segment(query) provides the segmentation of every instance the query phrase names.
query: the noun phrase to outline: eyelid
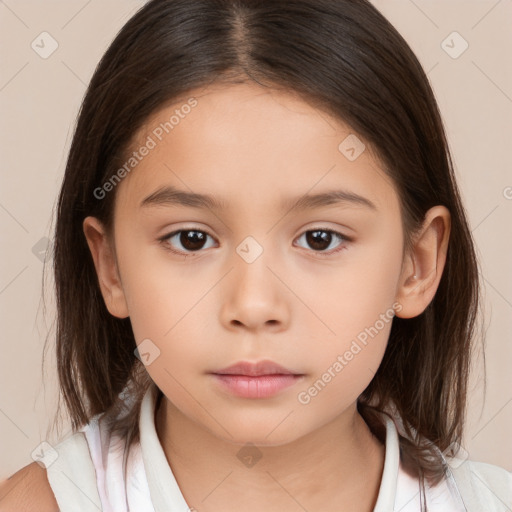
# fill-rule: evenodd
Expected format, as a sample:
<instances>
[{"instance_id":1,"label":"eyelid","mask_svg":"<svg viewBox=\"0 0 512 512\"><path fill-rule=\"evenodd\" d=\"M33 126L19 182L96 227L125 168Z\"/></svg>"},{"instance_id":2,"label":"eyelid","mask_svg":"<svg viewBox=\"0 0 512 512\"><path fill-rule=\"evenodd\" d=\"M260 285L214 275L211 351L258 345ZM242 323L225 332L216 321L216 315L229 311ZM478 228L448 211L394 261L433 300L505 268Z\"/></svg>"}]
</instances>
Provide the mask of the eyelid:
<instances>
[{"instance_id":1,"label":"eyelid","mask_svg":"<svg viewBox=\"0 0 512 512\"><path fill-rule=\"evenodd\" d=\"M214 236L204 229L192 226L186 226L174 230L168 233L163 235L162 237L158 237L158 241L163 245L165 249L175 254L186 257L195 257L199 255L204 250L192 251L183 251L174 249L170 243L168 243L168 240L173 237L177 234L181 232L192 231L197 231L205 234L214 240L216 240Z\"/></svg>"},{"instance_id":2,"label":"eyelid","mask_svg":"<svg viewBox=\"0 0 512 512\"><path fill-rule=\"evenodd\" d=\"M308 252L313 254L316 257L328 257L338 253L346 248L346 244L353 241L352 237L347 236L335 229L323 226L315 226L313 227L308 227L307 229L303 229L300 233L294 240L296 240L308 232L315 231L322 231L334 234L337 238L341 239L340 244L337 248L326 251L320 251L308 250L301 247L301 249L307 250Z\"/></svg>"},{"instance_id":3,"label":"eyelid","mask_svg":"<svg viewBox=\"0 0 512 512\"><path fill-rule=\"evenodd\" d=\"M306 233L313 231L322 231L331 233L341 239L340 247L327 251L319 251L309 250L308 251L316 256L327 257L336 253L346 248L345 245L353 241L353 238L342 233L335 229L324 226L313 226L303 230L293 239L295 241ZM158 238L158 241L164 245L166 249L176 254L186 257L199 255L204 250L192 251L188 252L175 249L166 241L181 232L192 231L197 231L205 234L215 240L217 239L210 233L207 230L193 226L186 226L174 230ZM301 249L308 250L302 247L301 247Z\"/></svg>"}]
</instances>

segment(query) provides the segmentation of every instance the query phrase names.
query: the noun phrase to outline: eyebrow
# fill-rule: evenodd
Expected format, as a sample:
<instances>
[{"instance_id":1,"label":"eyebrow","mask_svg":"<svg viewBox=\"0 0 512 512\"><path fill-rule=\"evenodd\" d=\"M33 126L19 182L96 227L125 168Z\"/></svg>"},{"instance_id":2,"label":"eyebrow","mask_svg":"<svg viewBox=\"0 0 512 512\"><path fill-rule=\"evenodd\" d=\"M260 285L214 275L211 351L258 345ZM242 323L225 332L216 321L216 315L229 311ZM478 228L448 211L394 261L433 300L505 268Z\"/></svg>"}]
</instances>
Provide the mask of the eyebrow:
<instances>
[{"instance_id":1,"label":"eyebrow","mask_svg":"<svg viewBox=\"0 0 512 512\"><path fill-rule=\"evenodd\" d=\"M220 199L207 194L202 194L180 190L172 186L166 186L158 189L143 199L139 207L160 206L183 206L201 209L224 210L227 208L227 203ZM376 205L369 199L353 192L345 190L331 190L325 192L314 194L306 194L298 198L288 198L282 201L281 208L289 210L291 209L302 210L322 207L337 204L352 204L366 207L378 212Z\"/></svg>"}]
</instances>

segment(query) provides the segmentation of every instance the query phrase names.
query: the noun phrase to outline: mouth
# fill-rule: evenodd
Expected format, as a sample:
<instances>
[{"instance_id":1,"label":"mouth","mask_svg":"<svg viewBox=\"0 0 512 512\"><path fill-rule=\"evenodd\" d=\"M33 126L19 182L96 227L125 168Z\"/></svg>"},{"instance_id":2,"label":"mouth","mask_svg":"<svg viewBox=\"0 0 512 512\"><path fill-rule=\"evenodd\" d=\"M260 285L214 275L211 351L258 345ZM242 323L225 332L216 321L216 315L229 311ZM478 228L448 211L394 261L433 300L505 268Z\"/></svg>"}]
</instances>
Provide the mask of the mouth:
<instances>
[{"instance_id":1,"label":"mouth","mask_svg":"<svg viewBox=\"0 0 512 512\"><path fill-rule=\"evenodd\" d=\"M283 367L272 361L266 360L254 363L243 361L230 366L210 373L222 390L236 396L246 398L267 398L272 396L304 379L305 375Z\"/></svg>"},{"instance_id":2,"label":"mouth","mask_svg":"<svg viewBox=\"0 0 512 512\"><path fill-rule=\"evenodd\" d=\"M245 361L241 361L222 369L216 370L210 373L220 375L234 375L256 377L274 375L303 375L303 374L286 368L270 360L263 360L255 362Z\"/></svg>"}]
</instances>

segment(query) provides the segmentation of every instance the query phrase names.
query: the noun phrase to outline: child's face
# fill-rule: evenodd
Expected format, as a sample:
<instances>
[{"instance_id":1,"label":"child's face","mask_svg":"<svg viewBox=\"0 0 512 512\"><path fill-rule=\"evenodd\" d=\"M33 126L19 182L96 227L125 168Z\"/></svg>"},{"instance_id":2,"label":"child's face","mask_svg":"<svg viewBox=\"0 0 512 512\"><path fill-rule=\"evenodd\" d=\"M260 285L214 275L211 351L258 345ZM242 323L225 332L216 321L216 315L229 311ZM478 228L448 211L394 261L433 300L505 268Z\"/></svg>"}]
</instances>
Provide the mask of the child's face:
<instances>
[{"instance_id":1,"label":"child's face","mask_svg":"<svg viewBox=\"0 0 512 512\"><path fill-rule=\"evenodd\" d=\"M388 338L401 270L403 237L398 197L393 185L366 149L354 160L360 145L351 153L351 138L338 148L352 130L292 96L247 84L210 88L206 94L194 91L182 102L159 112L149 120L132 147L142 159L116 187L115 240L125 311L130 317L137 343L149 356L148 373L171 402L172 410L226 440L274 445L288 442L324 426L344 414L348 422L355 410L355 401L371 380L382 359ZM227 390L212 373L240 361L257 361L266 359L304 376L272 395L262 398L240 397ZM207 194L226 205L223 209L166 204L140 206L145 197L168 185L186 193ZM339 189L362 196L375 205L375 209L359 202L344 202L301 209L289 209L300 197ZM157 239L180 229L204 232L203 238L193 232L170 237L165 245ZM337 231L352 241L340 240L325 229ZM170 243L176 251L188 251L188 257L167 250ZM185 102L195 94L197 102Z\"/></svg>"}]
</instances>

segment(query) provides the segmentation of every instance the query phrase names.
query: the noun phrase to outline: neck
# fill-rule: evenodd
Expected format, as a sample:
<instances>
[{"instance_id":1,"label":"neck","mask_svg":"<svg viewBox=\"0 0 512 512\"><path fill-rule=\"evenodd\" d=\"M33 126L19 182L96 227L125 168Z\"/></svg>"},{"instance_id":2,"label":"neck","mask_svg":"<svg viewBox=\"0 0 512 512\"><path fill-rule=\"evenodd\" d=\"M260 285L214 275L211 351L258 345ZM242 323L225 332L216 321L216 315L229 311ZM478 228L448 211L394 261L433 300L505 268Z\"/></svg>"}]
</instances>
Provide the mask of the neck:
<instances>
[{"instance_id":1,"label":"neck","mask_svg":"<svg viewBox=\"0 0 512 512\"><path fill-rule=\"evenodd\" d=\"M200 512L238 510L247 512L259 510L317 510L372 511L377 498L384 464L384 447L373 434L357 411L355 404L332 421L310 433L289 443L277 446L240 445L221 439L188 418L163 396L156 414L156 428L161 445L186 502Z\"/></svg>"}]
</instances>

